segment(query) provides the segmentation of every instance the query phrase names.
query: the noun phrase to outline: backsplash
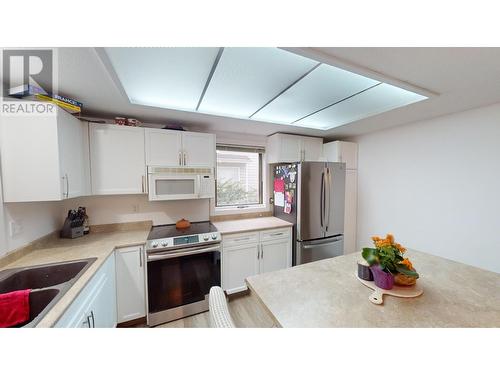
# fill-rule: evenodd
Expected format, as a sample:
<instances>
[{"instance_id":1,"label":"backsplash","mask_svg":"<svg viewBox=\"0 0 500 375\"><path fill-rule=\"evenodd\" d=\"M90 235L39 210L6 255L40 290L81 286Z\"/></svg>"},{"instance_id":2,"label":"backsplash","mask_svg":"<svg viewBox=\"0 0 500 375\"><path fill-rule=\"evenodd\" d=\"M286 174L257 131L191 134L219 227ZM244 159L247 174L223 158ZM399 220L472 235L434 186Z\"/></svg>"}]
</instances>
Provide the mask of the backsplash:
<instances>
[{"instance_id":1,"label":"backsplash","mask_svg":"<svg viewBox=\"0 0 500 375\"><path fill-rule=\"evenodd\" d=\"M144 221L152 220L154 225L172 224L181 218L185 218L193 222L209 220L209 199L191 200L167 201L149 201L147 196L143 195L126 195L116 196L98 196L74 198L63 202L63 209L61 215L61 221L66 215L68 210L79 206L83 206L87 208L87 213L89 217L90 225Z\"/></svg>"}]
</instances>

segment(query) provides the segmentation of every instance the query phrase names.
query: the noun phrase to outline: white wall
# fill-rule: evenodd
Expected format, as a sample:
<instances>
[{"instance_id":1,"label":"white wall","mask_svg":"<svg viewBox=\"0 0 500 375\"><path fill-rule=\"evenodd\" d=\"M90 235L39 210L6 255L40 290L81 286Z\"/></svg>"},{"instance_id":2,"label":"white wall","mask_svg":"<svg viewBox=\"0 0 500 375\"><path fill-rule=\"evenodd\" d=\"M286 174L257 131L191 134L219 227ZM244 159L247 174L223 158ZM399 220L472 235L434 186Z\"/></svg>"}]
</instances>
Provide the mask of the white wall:
<instances>
[{"instance_id":1,"label":"white wall","mask_svg":"<svg viewBox=\"0 0 500 375\"><path fill-rule=\"evenodd\" d=\"M174 223L178 220L184 218L193 222L209 220L209 199L193 200L169 201L149 201L147 195L121 195L119 196L99 196L75 198L65 201L62 214L62 218L66 217L69 209L75 209L79 206L83 206L87 208L87 212L91 225L130 222L148 220L152 220L154 225L170 224Z\"/></svg>"},{"instance_id":2,"label":"white wall","mask_svg":"<svg viewBox=\"0 0 500 375\"><path fill-rule=\"evenodd\" d=\"M370 245L370 235L383 235L388 232L395 234L396 239L408 247L498 272L500 268L500 105L495 105L368 134L354 139L359 145L358 243L358 247Z\"/></svg>"}]
</instances>

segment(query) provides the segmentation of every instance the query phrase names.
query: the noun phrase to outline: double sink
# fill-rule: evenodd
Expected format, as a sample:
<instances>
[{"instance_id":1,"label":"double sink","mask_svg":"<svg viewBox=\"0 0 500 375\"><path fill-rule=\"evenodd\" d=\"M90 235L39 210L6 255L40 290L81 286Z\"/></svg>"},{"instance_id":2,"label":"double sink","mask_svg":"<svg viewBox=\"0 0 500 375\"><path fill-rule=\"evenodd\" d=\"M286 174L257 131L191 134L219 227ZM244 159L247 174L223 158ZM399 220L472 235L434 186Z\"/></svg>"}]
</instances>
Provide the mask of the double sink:
<instances>
[{"instance_id":1,"label":"double sink","mask_svg":"<svg viewBox=\"0 0 500 375\"><path fill-rule=\"evenodd\" d=\"M28 321L21 324L22 327L34 327L69 289L97 258L88 258L80 260L47 264L39 266L16 268L0 271L0 294L7 293L18 290L31 289L29 300L30 310L30 316Z\"/></svg>"}]
</instances>

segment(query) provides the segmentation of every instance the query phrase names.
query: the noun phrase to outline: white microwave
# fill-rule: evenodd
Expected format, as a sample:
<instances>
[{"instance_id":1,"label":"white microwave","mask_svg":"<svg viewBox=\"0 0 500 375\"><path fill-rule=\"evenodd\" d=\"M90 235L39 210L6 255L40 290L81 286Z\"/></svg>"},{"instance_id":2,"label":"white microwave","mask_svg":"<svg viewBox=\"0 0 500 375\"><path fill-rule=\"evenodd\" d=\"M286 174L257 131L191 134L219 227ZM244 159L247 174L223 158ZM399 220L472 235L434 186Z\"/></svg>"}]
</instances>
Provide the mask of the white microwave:
<instances>
[{"instance_id":1,"label":"white microwave","mask_svg":"<svg viewBox=\"0 0 500 375\"><path fill-rule=\"evenodd\" d=\"M156 167L148 166L148 173L149 201L166 200L199 199L204 198L214 198L215 194L215 186L214 173L212 168L182 168L176 167L172 168L160 167Z\"/></svg>"}]
</instances>

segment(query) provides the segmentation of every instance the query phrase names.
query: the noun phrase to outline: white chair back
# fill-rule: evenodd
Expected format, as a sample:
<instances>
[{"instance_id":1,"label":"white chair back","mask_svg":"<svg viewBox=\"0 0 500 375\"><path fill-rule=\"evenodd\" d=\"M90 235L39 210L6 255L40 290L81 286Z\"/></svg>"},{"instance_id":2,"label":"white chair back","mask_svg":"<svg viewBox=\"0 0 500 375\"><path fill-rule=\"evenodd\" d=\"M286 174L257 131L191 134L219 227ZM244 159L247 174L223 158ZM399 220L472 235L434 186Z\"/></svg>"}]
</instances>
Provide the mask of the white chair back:
<instances>
[{"instance_id":1,"label":"white chair back","mask_svg":"<svg viewBox=\"0 0 500 375\"><path fill-rule=\"evenodd\" d=\"M210 289L209 296L209 304L210 326L213 328L236 328L229 312L226 297L224 291L219 286L215 286Z\"/></svg>"}]
</instances>

